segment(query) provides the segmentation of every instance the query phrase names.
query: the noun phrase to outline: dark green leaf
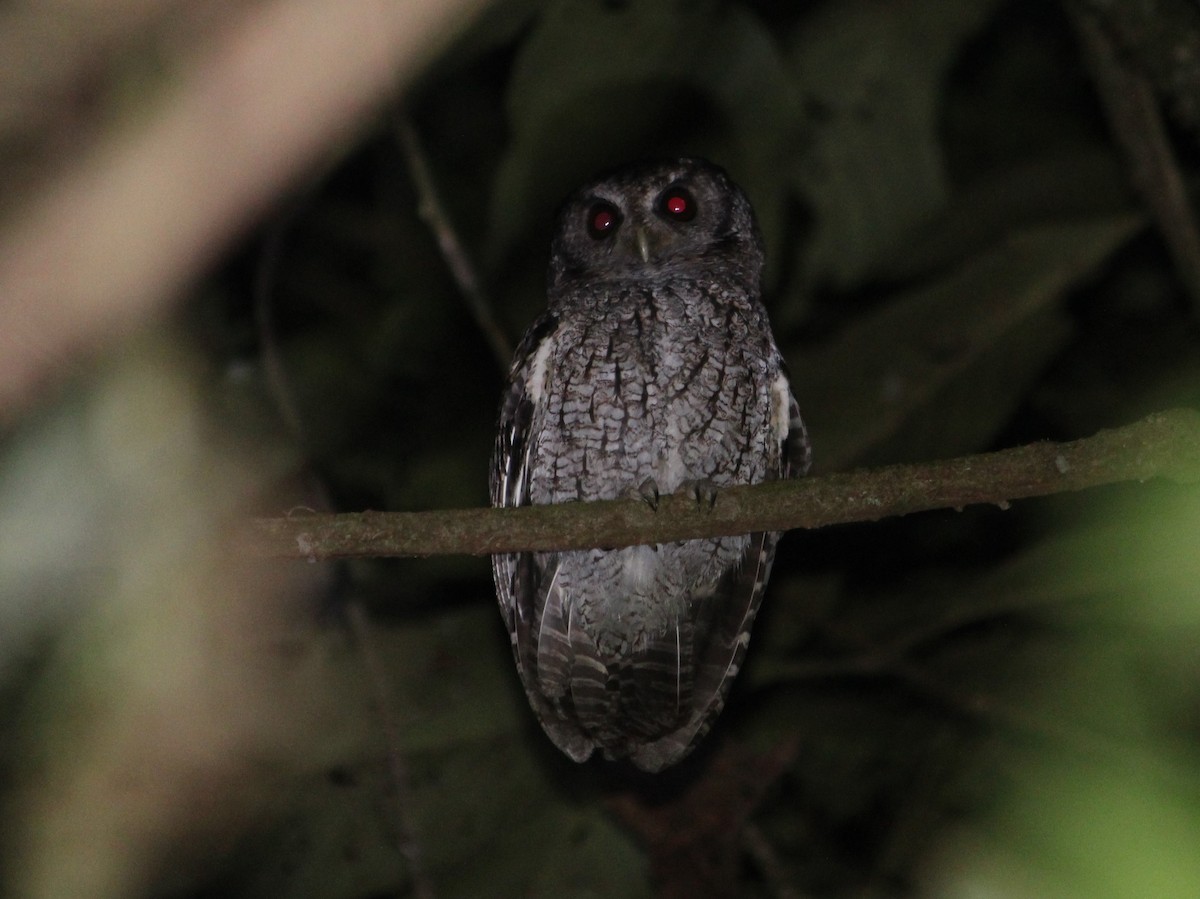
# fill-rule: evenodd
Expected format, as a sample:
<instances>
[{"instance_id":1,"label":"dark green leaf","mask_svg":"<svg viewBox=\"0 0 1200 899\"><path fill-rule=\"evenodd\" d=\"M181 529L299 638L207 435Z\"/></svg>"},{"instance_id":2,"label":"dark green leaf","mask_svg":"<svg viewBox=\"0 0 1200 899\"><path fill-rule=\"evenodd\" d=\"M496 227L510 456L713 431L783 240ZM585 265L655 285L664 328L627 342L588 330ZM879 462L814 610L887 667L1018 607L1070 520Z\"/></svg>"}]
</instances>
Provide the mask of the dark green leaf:
<instances>
[{"instance_id":1,"label":"dark green leaf","mask_svg":"<svg viewBox=\"0 0 1200 899\"><path fill-rule=\"evenodd\" d=\"M826 5L797 31L789 49L792 70L805 104L801 126L807 138L792 167L792 183L812 207L813 235L805 253L808 278L828 277L843 287L861 282L910 230L936 212L947 199L948 187L938 132L938 114L944 75L962 48L997 6L996 0L948 3L942 0L896 3L856 0Z\"/></svg>"},{"instance_id":2,"label":"dark green leaf","mask_svg":"<svg viewBox=\"0 0 1200 899\"><path fill-rule=\"evenodd\" d=\"M1140 226L1137 219L1126 217L1087 222L1040 226L1017 234L996 248L973 259L937 283L899 297L868 313L828 344L799 358L792 367L794 385L810 426L816 464L826 472L866 461L898 461L946 457L981 448L1006 421L1032 379L1040 373L1069 331L1060 311L1063 292L1090 274Z\"/></svg>"}]
</instances>

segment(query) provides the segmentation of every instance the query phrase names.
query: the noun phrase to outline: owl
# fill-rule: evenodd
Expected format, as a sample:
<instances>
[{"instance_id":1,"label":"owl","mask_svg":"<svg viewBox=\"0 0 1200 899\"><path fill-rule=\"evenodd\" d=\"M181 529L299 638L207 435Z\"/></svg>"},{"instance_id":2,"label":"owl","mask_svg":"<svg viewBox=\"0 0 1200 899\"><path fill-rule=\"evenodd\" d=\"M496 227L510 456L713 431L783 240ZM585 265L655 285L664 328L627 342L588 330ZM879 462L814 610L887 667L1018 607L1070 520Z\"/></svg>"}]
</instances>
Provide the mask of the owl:
<instances>
[{"instance_id":1,"label":"owl","mask_svg":"<svg viewBox=\"0 0 1200 899\"><path fill-rule=\"evenodd\" d=\"M622 168L598 177L567 198L558 215L548 275L548 308L533 324L516 350L501 405L490 484L492 505L506 507L640 496L655 506L659 495L689 490L699 502L716 501L722 488L802 475L810 462L809 442L761 299L764 250L750 202L721 168L700 159L683 158ZM652 773L683 759L710 728L742 663L780 534L763 532L738 536L584 551L511 553L493 556L493 573L500 607L527 697L547 735L568 757L582 763L598 748L607 759L624 758Z\"/></svg>"}]
</instances>

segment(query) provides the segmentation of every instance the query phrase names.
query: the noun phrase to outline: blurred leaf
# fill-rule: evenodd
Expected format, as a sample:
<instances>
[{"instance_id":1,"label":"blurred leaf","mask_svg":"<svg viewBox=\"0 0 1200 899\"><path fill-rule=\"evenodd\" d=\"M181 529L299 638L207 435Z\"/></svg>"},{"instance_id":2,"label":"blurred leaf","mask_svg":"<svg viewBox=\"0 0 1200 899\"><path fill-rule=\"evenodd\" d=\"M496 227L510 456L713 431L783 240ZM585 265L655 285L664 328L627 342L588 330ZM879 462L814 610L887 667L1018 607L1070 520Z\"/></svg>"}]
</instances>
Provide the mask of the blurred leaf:
<instances>
[{"instance_id":1,"label":"blurred leaf","mask_svg":"<svg viewBox=\"0 0 1200 899\"><path fill-rule=\"evenodd\" d=\"M698 88L712 97L719 114L715 120L720 130L708 137L714 145L701 144L698 151L731 168L736 180L749 196L766 241L768 260L784 255L783 230L790 195L780 188L780 174L794 157L798 137L795 124L799 113L799 98L778 42L765 25L739 5L728 5L714 23L713 45L708 49L706 63L692 73Z\"/></svg>"},{"instance_id":2,"label":"blurred leaf","mask_svg":"<svg viewBox=\"0 0 1200 899\"><path fill-rule=\"evenodd\" d=\"M1056 368L1057 379L1039 387L1031 396L1031 405L1067 433L1084 433L1089 429L1131 421L1157 410L1179 406L1200 407L1200 362L1195 333L1184 327L1172 309L1178 296L1173 282L1154 270L1130 277L1128 266L1124 273L1108 280L1103 289L1129 304L1140 302L1160 304L1159 308L1135 311L1115 309L1097 298L1090 312L1096 322L1088 342L1073 349Z\"/></svg>"},{"instance_id":3,"label":"blurred leaf","mask_svg":"<svg viewBox=\"0 0 1200 899\"><path fill-rule=\"evenodd\" d=\"M422 859L438 897L518 896L541 897L647 896L645 861L633 844L605 817L597 803L575 803L556 790L523 741L510 737L462 744L433 753L407 757L414 805L410 810ZM392 783L384 765L374 762L343 769L310 784L300 816L255 848L254 874L240 887L226 887L227 893L247 899L342 899L396 893L407 881L406 864L396 846Z\"/></svg>"},{"instance_id":4,"label":"blurred leaf","mask_svg":"<svg viewBox=\"0 0 1200 899\"><path fill-rule=\"evenodd\" d=\"M938 112L944 76L965 43L990 16L998 0L880 2L873 0L825 4L797 30L789 49L791 67L804 99L804 126L809 143L796 158L791 180L811 205L814 223L811 243L806 251L808 278L828 277L842 287L860 283L911 229L932 215L946 200L948 188L938 133Z\"/></svg>"},{"instance_id":5,"label":"blurred leaf","mask_svg":"<svg viewBox=\"0 0 1200 899\"><path fill-rule=\"evenodd\" d=\"M1200 634L1200 491L1166 484L1049 501L1059 518L1043 537L1000 565L953 574L939 566L920 579L905 577L871 597L847 595L791 647L759 642L774 658L752 657L756 705L738 720L749 739L769 743L789 734L802 742L789 785L803 806L773 809L765 820L781 850L820 860L804 868L847 883L855 865L910 871L935 829L965 820L976 826L987 809L1005 809L970 846L953 842L933 867L938 888L920 895L1190 896L1199 873L1193 848L1200 837L1200 781L1194 733L1200 676L1195 650ZM837 870L848 837L862 842ZM797 813L811 825L790 839Z\"/></svg>"},{"instance_id":6,"label":"blurred leaf","mask_svg":"<svg viewBox=\"0 0 1200 899\"><path fill-rule=\"evenodd\" d=\"M530 751L524 740L509 739L463 747L451 754L426 759L418 796L418 823L430 849L429 863L441 894L452 897L501 896L544 897L649 896L645 860L629 839L608 819L597 801L577 802L555 789L547 776L551 766L536 763L545 756ZM587 768L573 768L571 772L580 782L587 778Z\"/></svg>"},{"instance_id":7,"label":"blurred leaf","mask_svg":"<svg viewBox=\"0 0 1200 899\"><path fill-rule=\"evenodd\" d=\"M1042 896L1086 899L1123 899L1130 896L1192 897L1200 894L1200 861L1195 850L1200 834L1200 809L1193 795L1182 795L1162 780L1125 769L1083 764L1074 757L1041 766L1018 803L1019 822L1015 823L1024 864L1045 876Z\"/></svg>"},{"instance_id":8,"label":"blurred leaf","mask_svg":"<svg viewBox=\"0 0 1200 899\"><path fill-rule=\"evenodd\" d=\"M648 131L678 104L686 74L695 67L708 40L715 1L706 0L687 6L639 3L616 7L592 0L559 0L547 9L521 47L511 75L507 103L512 132L493 190L490 258L496 258L530 227L532 214L550 208L589 171L628 160Z\"/></svg>"},{"instance_id":9,"label":"blurred leaf","mask_svg":"<svg viewBox=\"0 0 1200 899\"><path fill-rule=\"evenodd\" d=\"M440 897L646 895L644 861L637 849L605 818L596 802L578 803L556 789L548 774L568 763L529 744L544 737L534 729L507 650L498 616L490 604L423 624L380 631L375 649L392 665L390 689L401 728L401 750L409 770L417 842ZM386 749L376 741L369 753L306 785L297 816L254 850L253 874L236 895L336 899L394 891L404 879L404 865L395 846L394 791L387 768L378 759ZM586 776L586 769L571 767L571 772ZM551 755L553 765L538 764Z\"/></svg>"},{"instance_id":10,"label":"blurred leaf","mask_svg":"<svg viewBox=\"0 0 1200 899\"><path fill-rule=\"evenodd\" d=\"M9 458L36 497L0 478L1 499L22 504L32 498L43 513L1 523L20 530L10 558L39 615L42 596L71 611L34 667L38 676L10 727L20 734L17 758L6 757L4 867L13 896L144 895L169 881L188 882L216 856L274 810L280 784L315 769L362 739L363 718L330 700L347 685L342 660L312 621L312 610L328 585L328 568L251 559L235 550L231 533L256 502L286 504L285 493L271 489L288 454L262 432L253 442L234 435L210 405L197 361L170 336L155 329L119 343L110 357L94 364L91 382L50 418L51 428L30 429L21 453ZM0 582L0 614L10 615L8 592Z\"/></svg>"},{"instance_id":11,"label":"blurred leaf","mask_svg":"<svg viewBox=\"0 0 1200 899\"><path fill-rule=\"evenodd\" d=\"M485 5L482 11L477 14L469 25L421 76L423 82L432 82L441 77L446 77L454 68L466 65L485 54L503 49L520 36L521 32L528 28L532 19L554 0L500 0Z\"/></svg>"},{"instance_id":12,"label":"blurred leaf","mask_svg":"<svg viewBox=\"0 0 1200 899\"><path fill-rule=\"evenodd\" d=\"M956 190L944 210L903 239L894 251L880 261L880 278L888 282L905 282L927 276L931 272L990 247L1013 231L1039 223L1106 217L1133 210L1126 174L1113 150L1097 142L1055 150L982 175Z\"/></svg>"},{"instance_id":13,"label":"blurred leaf","mask_svg":"<svg viewBox=\"0 0 1200 899\"><path fill-rule=\"evenodd\" d=\"M499 170L493 195L490 258L499 258L537 221L549 222L549 213L564 195L595 170L655 153L705 155L726 166L751 194L768 234L777 234L787 194L778 189L778 170L793 149L788 128L795 117L795 96L778 48L768 29L744 7L704 1L690 4L631 3L619 7L594 0L561 0L549 8L521 47L507 97L513 137Z\"/></svg>"},{"instance_id":14,"label":"blurred leaf","mask_svg":"<svg viewBox=\"0 0 1200 899\"><path fill-rule=\"evenodd\" d=\"M1117 492L1092 504L1093 517L1081 531L1051 541L1060 558L1046 558L1045 577L1064 591L1074 591L1085 602L1062 610L1085 637L1069 677L1044 683L1039 699L1061 722L1077 723L1081 707L1089 712L1088 731L1097 735L1096 744L1040 756L1022 778L1005 821L1006 836L1025 851L1034 868L1047 876L1051 895L1076 897L1189 896L1200 894L1200 862L1194 850L1200 838L1200 780L1194 731L1179 724L1194 715L1200 693L1195 649L1200 632L1200 490L1176 488ZM1115 737L1111 752L1105 744L1108 735Z\"/></svg>"},{"instance_id":15,"label":"blurred leaf","mask_svg":"<svg viewBox=\"0 0 1200 899\"><path fill-rule=\"evenodd\" d=\"M244 899L356 899L390 893L407 878L406 867L397 845L389 798L394 792L383 763L339 767L294 786L294 809L272 834L266 834L244 849L240 860L247 870L241 879L235 874L214 887L213 894Z\"/></svg>"},{"instance_id":16,"label":"blurred leaf","mask_svg":"<svg viewBox=\"0 0 1200 899\"><path fill-rule=\"evenodd\" d=\"M519 732L527 721L528 709L518 681L500 616L490 601L459 613L443 615L432 621L383 630L378 641L378 652L387 660L394 683L389 686L398 709L403 752L435 752L476 741Z\"/></svg>"},{"instance_id":17,"label":"blurred leaf","mask_svg":"<svg viewBox=\"0 0 1200 899\"><path fill-rule=\"evenodd\" d=\"M1122 217L1087 222L1040 226L1018 233L992 251L982 254L937 283L901 296L867 314L826 345L808 353L792 365L793 380L812 435L817 465L825 472L867 462L944 458L980 448L997 432L1069 332L1064 317L1057 309L1063 291L1089 274L1140 226L1137 219Z\"/></svg>"},{"instance_id":18,"label":"blurred leaf","mask_svg":"<svg viewBox=\"0 0 1200 899\"><path fill-rule=\"evenodd\" d=\"M1200 895L1200 870L1195 849L1200 837L1200 781L1194 729L1200 679L1194 647L1200 639L1200 490L1172 488L1110 490L1105 496L1080 498L1073 528L1060 519L1054 533L986 580L994 591L1008 591L1015 601L1042 604L1044 620L1057 623L1058 662L1028 668L1006 690L1015 713L996 722L1022 725L1038 740L1013 739L1006 757L1002 813L967 846L952 843L933 870L934 895L1035 895L1055 898ZM993 716L1006 705L987 702Z\"/></svg>"}]
</instances>

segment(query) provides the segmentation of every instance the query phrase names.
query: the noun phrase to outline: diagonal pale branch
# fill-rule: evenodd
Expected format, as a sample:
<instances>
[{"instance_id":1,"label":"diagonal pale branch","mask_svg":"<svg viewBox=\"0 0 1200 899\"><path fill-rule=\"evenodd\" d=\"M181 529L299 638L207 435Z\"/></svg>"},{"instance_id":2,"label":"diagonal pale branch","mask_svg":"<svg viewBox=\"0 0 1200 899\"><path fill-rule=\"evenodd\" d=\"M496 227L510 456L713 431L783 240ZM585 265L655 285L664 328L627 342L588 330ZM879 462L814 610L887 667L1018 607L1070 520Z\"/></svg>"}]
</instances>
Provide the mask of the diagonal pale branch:
<instances>
[{"instance_id":1,"label":"diagonal pale branch","mask_svg":"<svg viewBox=\"0 0 1200 899\"><path fill-rule=\"evenodd\" d=\"M180 52L161 91L114 122L111 132L82 136L83 154L14 213L6 207L0 243L0 420L8 420L31 402L43 385L63 377L79 354L132 331L208 267L223 247L293 184L366 127L376 108L415 76L432 53L484 6L483 0L408 0L401 2L326 0L256 0L231 10L218 35ZM4 111L14 80L5 65L10 35L0 27L0 81L5 89ZM146 16L122 8L146 6L144 2L113 5L132 36ZM35 39L19 60L53 56L54 41ZM45 103L42 90L26 95L28 104ZM11 26L20 13L0 16L0 26ZM53 34L51 10L40 30ZM5 15L13 4L0 4Z\"/></svg>"},{"instance_id":2,"label":"diagonal pale branch","mask_svg":"<svg viewBox=\"0 0 1200 899\"><path fill-rule=\"evenodd\" d=\"M1131 61L1108 33L1096 12L1077 7L1069 7L1101 100L1115 135L1129 163L1133 184L1157 222L1180 279L1189 294L1196 312L1200 314L1200 230L1185 181L1176 158L1151 77L1137 61Z\"/></svg>"},{"instance_id":3,"label":"diagonal pale branch","mask_svg":"<svg viewBox=\"0 0 1200 899\"><path fill-rule=\"evenodd\" d=\"M1200 410L1176 409L1153 414L1139 422L1068 443L1043 442L995 452L930 463L902 465L720 491L711 510L684 493L663 497L656 511L640 500L619 500L507 509L476 509L416 512L314 514L252 520L244 543L253 554L282 558L317 559L419 556L443 554L481 555L520 550L560 550L631 545L768 530L819 527L982 503L1006 506L1010 500L1078 490L1107 484L1163 478L1188 483L1200 482Z\"/></svg>"}]
</instances>

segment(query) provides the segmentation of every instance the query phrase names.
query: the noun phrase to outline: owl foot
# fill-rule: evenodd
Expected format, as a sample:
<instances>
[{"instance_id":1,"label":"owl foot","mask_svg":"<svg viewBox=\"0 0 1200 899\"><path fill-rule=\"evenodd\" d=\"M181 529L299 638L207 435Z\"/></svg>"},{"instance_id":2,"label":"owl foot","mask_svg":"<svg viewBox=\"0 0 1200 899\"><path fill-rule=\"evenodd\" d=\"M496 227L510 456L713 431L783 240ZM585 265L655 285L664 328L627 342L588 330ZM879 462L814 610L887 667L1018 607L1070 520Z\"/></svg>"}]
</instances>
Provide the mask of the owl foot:
<instances>
[{"instance_id":1,"label":"owl foot","mask_svg":"<svg viewBox=\"0 0 1200 899\"><path fill-rule=\"evenodd\" d=\"M656 481L652 478L648 478L636 487L628 488L626 492L630 497L640 499L647 503L653 511L657 512L659 504L660 493Z\"/></svg>"},{"instance_id":2,"label":"owl foot","mask_svg":"<svg viewBox=\"0 0 1200 899\"><path fill-rule=\"evenodd\" d=\"M692 495L698 505L705 511L711 511L715 505L718 493L716 485L710 480L705 478L683 483L682 488Z\"/></svg>"}]
</instances>

